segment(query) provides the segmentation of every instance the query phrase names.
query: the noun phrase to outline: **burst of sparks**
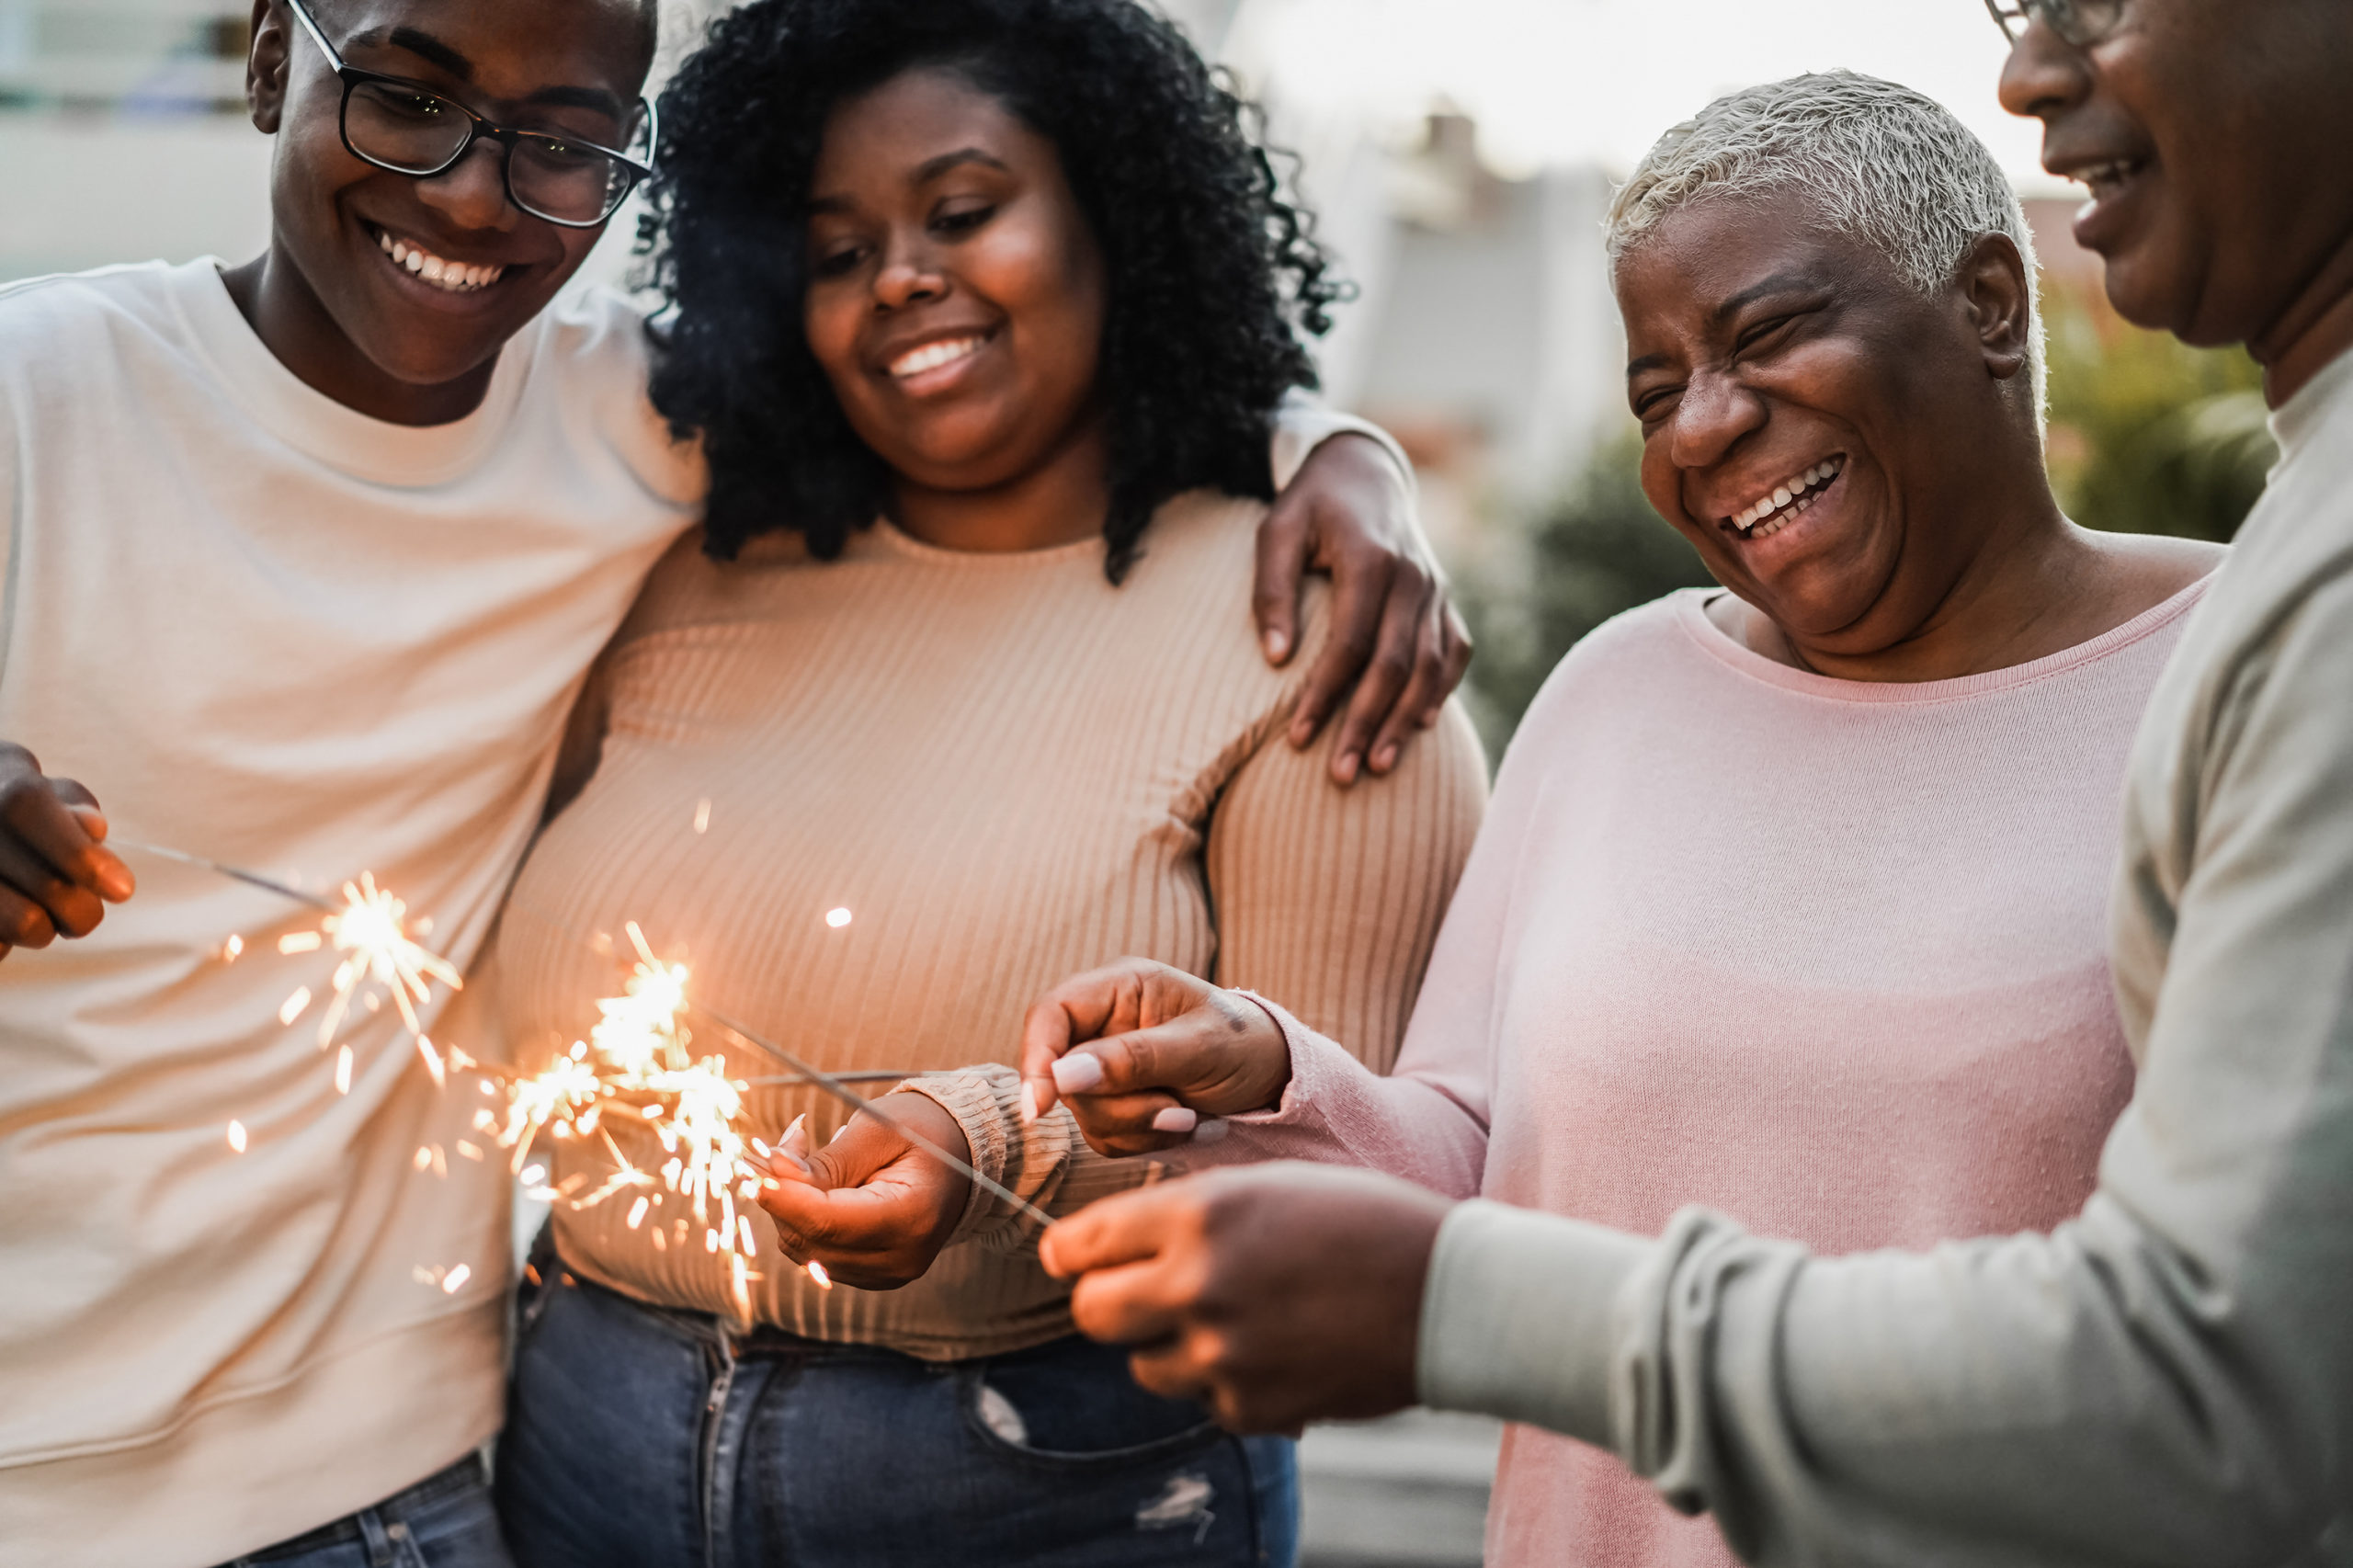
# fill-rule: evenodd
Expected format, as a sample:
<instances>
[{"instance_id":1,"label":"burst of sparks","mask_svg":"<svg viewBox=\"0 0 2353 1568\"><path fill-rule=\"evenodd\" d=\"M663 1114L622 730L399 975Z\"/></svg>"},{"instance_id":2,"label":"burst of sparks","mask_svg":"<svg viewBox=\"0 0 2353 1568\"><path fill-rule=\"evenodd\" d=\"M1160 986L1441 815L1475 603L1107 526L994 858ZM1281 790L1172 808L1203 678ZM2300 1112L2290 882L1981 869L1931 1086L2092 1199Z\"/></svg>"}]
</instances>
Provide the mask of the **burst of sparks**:
<instances>
[{"instance_id":1,"label":"burst of sparks","mask_svg":"<svg viewBox=\"0 0 2353 1568\"><path fill-rule=\"evenodd\" d=\"M318 933L300 933L280 941L281 951L297 937L318 937L313 947L328 942L343 958L334 974L333 999L323 1015L317 1040L322 1049L330 1044L364 982L373 982L392 1001L411 1036L422 1037L424 1030L415 1005L430 1000L432 983L437 982L452 991L462 989L462 977L446 960L420 946L408 934L405 902L377 885L371 872L363 872L358 883L344 883L345 906L325 916Z\"/></svg>"},{"instance_id":2,"label":"burst of sparks","mask_svg":"<svg viewBox=\"0 0 2353 1568\"><path fill-rule=\"evenodd\" d=\"M825 922L830 928L838 929L846 927L853 922L853 912L847 907L836 907L828 911L825 916Z\"/></svg>"},{"instance_id":3,"label":"burst of sparks","mask_svg":"<svg viewBox=\"0 0 2353 1568\"><path fill-rule=\"evenodd\" d=\"M514 1151L514 1169L522 1172L524 1155L541 1134L563 1138L600 1132L614 1159L615 1173L594 1190L570 1200L575 1208L590 1208L625 1191L637 1191L625 1223L637 1231L669 1196L682 1200L702 1232L705 1251L726 1257L730 1292L738 1315L748 1322L758 1245L747 1211L766 1174L754 1160L755 1147L740 1129L745 1085L730 1075L724 1056L692 1057L688 1048L693 1037L683 1021L689 969L659 960L633 921L624 927L637 958L620 995L597 1001L600 1018L589 1036L537 1074L516 1078L507 1087L508 1112L498 1141ZM657 1174L636 1168L597 1122L606 1106L623 1094L651 1096L638 1110L667 1157ZM670 1240L657 1221L652 1237L665 1251ZM684 1218L676 1240L686 1240Z\"/></svg>"},{"instance_id":4,"label":"burst of sparks","mask_svg":"<svg viewBox=\"0 0 2353 1568\"><path fill-rule=\"evenodd\" d=\"M246 1150L248 1143L247 1131L240 1120L233 1119L227 1125L226 1140L229 1146L234 1153L243 1153Z\"/></svg>"}]
</instances>

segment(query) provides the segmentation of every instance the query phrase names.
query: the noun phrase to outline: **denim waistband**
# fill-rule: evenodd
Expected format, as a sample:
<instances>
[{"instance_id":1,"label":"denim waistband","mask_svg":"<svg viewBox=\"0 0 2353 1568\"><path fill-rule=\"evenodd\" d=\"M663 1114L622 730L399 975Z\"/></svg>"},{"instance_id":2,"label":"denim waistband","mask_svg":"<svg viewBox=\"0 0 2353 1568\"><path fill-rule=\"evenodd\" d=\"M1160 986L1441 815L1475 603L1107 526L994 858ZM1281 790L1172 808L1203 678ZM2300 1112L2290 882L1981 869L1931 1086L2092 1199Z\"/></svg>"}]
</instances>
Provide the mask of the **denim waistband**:
<instances>
[{"instance_id":1,"label":"denim waistband","mask_svg":"<svg viewBox=\"0 0 2353 1568\"><path fill-rule=\"evenodd\" d=\"M808 1337L766 1323L742 1328L733 1320L697 1311L652 1303L598 1283L562 1267L560 1259L552 1280L626 1309L656 1328L698 1344L724 1347L736 1358L767 1357L838 1360L920 1361L888 1346Z\"/></svg>"},{"instance_id":2,"label":"denim waistband","mask_svg":"<svg viewBox=\"0 0 2353 1568\"><path fill-rule=\"evenodd\" d=\"M487 1474L481 1454L471 1453L445 1469L364 1510L375 1512L388 1520L397 1520L452 1494L486 1483ZM364 1539L357 1513L263 1550L244 1555L240 1562L265 1562L295 1557L334 1545Z\"/></svg>"}]
</instances>

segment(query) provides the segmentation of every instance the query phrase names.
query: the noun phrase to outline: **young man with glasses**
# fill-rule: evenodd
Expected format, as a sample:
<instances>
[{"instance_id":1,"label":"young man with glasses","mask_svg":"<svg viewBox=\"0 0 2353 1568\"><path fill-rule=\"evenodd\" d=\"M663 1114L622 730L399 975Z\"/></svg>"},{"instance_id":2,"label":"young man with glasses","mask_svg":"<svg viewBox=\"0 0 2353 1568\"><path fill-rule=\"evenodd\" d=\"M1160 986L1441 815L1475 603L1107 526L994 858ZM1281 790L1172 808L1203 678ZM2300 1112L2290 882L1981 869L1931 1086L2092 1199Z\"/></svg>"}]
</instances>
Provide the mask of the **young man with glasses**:
<instances>
[{"instance_id":1,"label":"young man with glasses","mask_svg":"<svg viewBox=\"0 0 2353 1568\"><path fill-rule=\"evenodd\" d=\"M1688 1210L1657 1240L1479 1202L1455 1206L1379 1176L1315 1167L1258 1167L1154 1188L1086 1210L1043 1238L1049 1264L1085 1275L1073 1304L1083 1327L1142 1346L1136 1366L1161 1392L1201 1393L1247 1430L1422 1401L1532 1422L1615 1451L1681 1508L1713 1512L1733 1549L1758 1563L2297 1568L2353 1562L2353 7L2341 0L2033 0L1988 6L2012 42L2002 100L2046 124L2045 166L2090 188L2076 235L2106 260L2109 295L2127 318L2200 345L2245 343L2262 363L2283 459L2154 693L2131 766L2110 956L2139 1085L2104 1149L2100 1191L2057 1232L1824 1260Z\"/></svg>"},{"instance_id":2,"label":"young man with glasses","mask_svg":"<svg viewBox=\"0 0 2353 1568\"><path fill-rule=\"evenodd\" d=\"M535 824L568 704L654 561L693 521L702 473L647 405L644 324L617 297L551 304L650 162L654 117L640 97L656 40L647 0L257 0L247 88L256 124L276 136L269 250L245 266L128 267L0 290L0 488L10 508L1 617L0 925L0 1560L70 1565L505 1563L476 1453L500 1423L508 1265L506 1163L472 1125L484 1101L462 1075L438 1088L385 1008L345 1028L350 1067L278 1015L296 985L325 990L335 954L278 955L274 939L316 917L261 889L104 843L109 828L322 889L369 869L437 923L431 942L460 965L478 949ZM1418 666L1411 693L1370 681L1348 714L1348 745L1372 760L1461 671L1436 577L1413 530L1402 470L1367 440L1321 448L1268 544L1268 631L1290 628L1291 572L1316 550L1345 561L1335 612ZM448 1042L483 1044L455 1012L426 1020ZM1345 422L1286 414L1289 447Z\"/></svg>"}]
</instances>

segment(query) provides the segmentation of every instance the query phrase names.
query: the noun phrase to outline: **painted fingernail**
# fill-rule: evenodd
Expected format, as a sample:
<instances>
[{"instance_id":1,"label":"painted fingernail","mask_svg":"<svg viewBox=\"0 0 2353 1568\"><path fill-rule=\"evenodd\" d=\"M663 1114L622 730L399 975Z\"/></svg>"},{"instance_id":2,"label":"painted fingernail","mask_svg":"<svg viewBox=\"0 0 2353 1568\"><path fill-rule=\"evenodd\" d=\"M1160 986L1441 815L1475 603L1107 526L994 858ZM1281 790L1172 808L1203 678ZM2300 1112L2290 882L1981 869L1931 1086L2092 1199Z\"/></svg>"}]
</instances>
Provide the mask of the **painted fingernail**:
<instances>
[{"instance_id":1,"label":"painted fingernail","mask_svg":"<svg viewBox=\"0 0 2353 1568\"><path fill-rule=\"evenodd\" d=\"M1058 1059L1052 1065L1052 1074L1058 1089L1064 1094L1086 1094L1102 1083L1105 1074L1101 1060L1092 1053L1077 1052Z\"/></svg>"},{"instance_id":2,"label":"painted fingernail","mask_svg":"<svg viewBox=\"0 0 2353 1568\"><path fill-rule=\"evenodd\" d=\"M1025 1125L1035 1121L1040 1114L1036 1086L1030 1083L1025 1082L1021 1090L1019 1104L1020 1117Z\"/></svg>"},{"instance_id":3,"label":"painted fingernail","mask_svg":"<svg viewBox=\"0 0 2353 1568\"><path fill-rule=\"evenodd\" d=\"M1187 1107L1168 1107L1156 1113L1151 1124L1155 1131L1170 1133L1187 1133L1194 1131L1199 1121L1198 1114Z\"/></svg>"},{"instance_id":4,"label":"painted fingernail","mask_svg":"<svg viewBox=\"0 0 2353 1568\"><path fill-rule=\"evenodd\" d=\"M1201 1120L1194 1130L1192 1141L1197 1144L1211 1144L1222 1141L1231 1131L1231 1122L1222 1119L1211 1118Z\"/></svg>"},{"instance_id":5,"label":"painted fingernail","mask_svg":"<svg viewBox=\"0 0 2353 1568\"><path fill-rule=\"evenodd\" d=\"M1267 659L1279 662L1286 656L1290 647L1288 636L1279 630L1269 630L1264 635L1264 643Z\"/></svg>"}]
</instances>

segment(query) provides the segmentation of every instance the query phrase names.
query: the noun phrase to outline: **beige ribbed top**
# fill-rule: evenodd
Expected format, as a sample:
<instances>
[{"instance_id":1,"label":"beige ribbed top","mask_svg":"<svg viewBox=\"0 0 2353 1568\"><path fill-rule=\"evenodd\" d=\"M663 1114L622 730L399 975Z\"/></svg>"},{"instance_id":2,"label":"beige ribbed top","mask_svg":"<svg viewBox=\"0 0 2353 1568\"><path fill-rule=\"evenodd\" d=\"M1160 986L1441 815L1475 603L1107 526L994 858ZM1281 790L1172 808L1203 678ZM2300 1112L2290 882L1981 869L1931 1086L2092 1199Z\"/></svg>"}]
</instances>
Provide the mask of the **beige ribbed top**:
<instances>
[{"instance_id":1,"label":"beige ribbed top","mask_svg":"<svg viewBox=\"0 0 2353 1568\"><path fill-rule=\"evenodd\" d=\"M1327 782L1325 747L1297 753L1281 736L1322 621L1316 604L1302 656L1277 671L1258 653L1248 607L1257 505L1198 494L1165 507L1124 586L1107 584L1099 541L1019 554L969 554L926 547L883 523L855 536L842 560L815 563L782 537L719 567L686 541L666 559L597 674L584 714L604 741L595 777L548 829L519 877L494 957L509 1047L523 1060L585 1036L621 969L591 947L634 918L661 956L691 963L695 995L831 1071L933 1071L1015 1059L1025 1007L1052 982L1122 955L1143 955L1283 997L1317 1026L1388 1067L1485 800L1483 759L1459 710L1409 748L1395 775L1343 792ZM1068 1333L1065 1293L1007 1226L949 1246L927 1277L900 1292L821 1291L772 1251L753 1299L760 1318L809 1336L881 1344L932 1359L991 1354ZM718 1313L732 1310L723 1261L653 1220L631 1232L624 1204L557 1205L557 1240L570 1267L643 1300ZM821 1141L842 1119L806 1088L761 1086L749 1098L752 1129L772 1138L803 1109ZM555 1145L553 1180L608 1170L610 1155L597 1142ZM658 1168L658 1143L624 1116L607 1120L633 1162ZM757 1060L730 1060L747 1079L775 1072Z\"/></svg>"}]
</instances>

